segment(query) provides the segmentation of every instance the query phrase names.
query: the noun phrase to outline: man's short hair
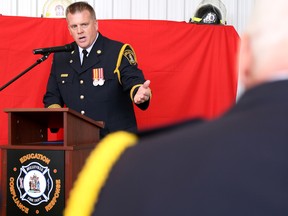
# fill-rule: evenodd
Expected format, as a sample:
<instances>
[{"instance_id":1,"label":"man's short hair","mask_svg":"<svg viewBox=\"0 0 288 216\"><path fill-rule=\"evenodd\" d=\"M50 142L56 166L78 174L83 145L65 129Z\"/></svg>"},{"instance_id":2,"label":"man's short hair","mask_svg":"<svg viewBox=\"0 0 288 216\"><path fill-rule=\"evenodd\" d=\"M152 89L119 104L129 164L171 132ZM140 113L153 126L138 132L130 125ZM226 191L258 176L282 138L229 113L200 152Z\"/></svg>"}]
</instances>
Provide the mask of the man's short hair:
<instances>
[{"instance_id":1,"label":"man's short hair","mask_svg":"<svg viewBox=\"0 0 288 216\"><path fill-rule=\"evenodd\" d=\"M67 7L65 15L66 15L66 19L69 13L72 14L76 14L74 13L85 11L85 10L89 11L89 14L90 12L92 18L96 19L96 14L93 7L89 4L86 2L76 2L74 3L73 3Z\"/></svg>"}]
</instances>

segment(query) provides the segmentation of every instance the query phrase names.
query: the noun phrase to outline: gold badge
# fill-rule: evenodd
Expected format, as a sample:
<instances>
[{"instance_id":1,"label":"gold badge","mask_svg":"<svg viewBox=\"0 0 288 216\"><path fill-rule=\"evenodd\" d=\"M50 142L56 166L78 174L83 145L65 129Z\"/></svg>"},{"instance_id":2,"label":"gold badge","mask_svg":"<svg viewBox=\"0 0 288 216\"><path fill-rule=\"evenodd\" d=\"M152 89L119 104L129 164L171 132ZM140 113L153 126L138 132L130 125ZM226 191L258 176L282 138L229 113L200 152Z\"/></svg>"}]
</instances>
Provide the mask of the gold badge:
<instances>
[{"instance_id":1,"label":"gold badge","mask_svg":"<svg viewBox=\"0 0 288 216\"><path fill-rule=\"evenodd\" d=\"M132 51L134 50L128 49L127 48L124 52L124 55L127 59L131 65L136 65L137 63L135 55L136 54Z\"/></svg>"}]
</instances>

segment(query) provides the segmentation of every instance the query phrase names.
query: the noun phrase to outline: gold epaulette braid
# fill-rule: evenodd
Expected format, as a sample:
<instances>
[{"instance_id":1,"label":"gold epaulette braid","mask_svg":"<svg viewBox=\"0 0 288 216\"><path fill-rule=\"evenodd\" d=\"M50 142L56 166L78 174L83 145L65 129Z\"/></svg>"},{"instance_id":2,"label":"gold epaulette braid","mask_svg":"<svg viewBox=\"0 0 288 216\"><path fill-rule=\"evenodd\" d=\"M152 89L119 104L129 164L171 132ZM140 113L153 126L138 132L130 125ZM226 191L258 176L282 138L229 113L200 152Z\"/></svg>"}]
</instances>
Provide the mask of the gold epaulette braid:
<instances>
[{"instance_id":1,"label":"gold epaulette braid","mask_svg":"<svg viewBox=\"0 0 288 216\"><path fill-rule=\"evenodd\" d=\"M87 159L84 166L78 176L70 193L65 210L64 211L64 216L91 216L95 205L97 203L100 192L106 181L113 166L124 152L128 148L136 144L137 140L138 140L137 136L131 133L120 131L108 135L100 142L96 146Z\"/></svg>"}]
</instances>

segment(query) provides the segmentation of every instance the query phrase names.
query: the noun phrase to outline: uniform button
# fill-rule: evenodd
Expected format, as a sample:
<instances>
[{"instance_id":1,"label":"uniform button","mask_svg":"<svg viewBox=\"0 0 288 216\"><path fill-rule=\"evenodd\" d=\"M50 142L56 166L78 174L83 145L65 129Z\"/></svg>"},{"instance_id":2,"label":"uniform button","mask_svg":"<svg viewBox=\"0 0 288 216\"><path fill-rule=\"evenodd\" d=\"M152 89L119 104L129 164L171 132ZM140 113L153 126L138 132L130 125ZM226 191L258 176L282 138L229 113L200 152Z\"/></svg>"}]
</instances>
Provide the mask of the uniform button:
<instances>
[{"instance_id":1,"label":"uniform button","mask_svg":"<svg viewBox=\"0 0 288 216\"><path fill-rule=\"evenodd\" d=\"M85 113L84 109L83 111L82 109L81 114L84 115Z\"/></svg>"},{"instance_id":2,"label":"uniform button","mask_svg":"<svg viewBox=\"0 0 288 216\"><path fill-rule=\"evenodd\" d=\"M85 82L82 80L80 80L80 84L83 84Z\"/></svg>"},{"instance_id":3,"label":"uniform button","mask_svg":"<svg viewBox=\"0 0 288 216\"><path fill-rule=\"evenodd\" d=\"M84 99L84 95L82 95L81 94L80 99Z\"/></svg>"},{"instance_id":4,"label":"uniform button","mask_svg":"<svg viewBox=\"0 0 288 216\"><path fill-rule=\"evenodd\" d=\"M66 83L64 82L66 81L62 80L62 84Z\"/></svg>"}]
</instances>

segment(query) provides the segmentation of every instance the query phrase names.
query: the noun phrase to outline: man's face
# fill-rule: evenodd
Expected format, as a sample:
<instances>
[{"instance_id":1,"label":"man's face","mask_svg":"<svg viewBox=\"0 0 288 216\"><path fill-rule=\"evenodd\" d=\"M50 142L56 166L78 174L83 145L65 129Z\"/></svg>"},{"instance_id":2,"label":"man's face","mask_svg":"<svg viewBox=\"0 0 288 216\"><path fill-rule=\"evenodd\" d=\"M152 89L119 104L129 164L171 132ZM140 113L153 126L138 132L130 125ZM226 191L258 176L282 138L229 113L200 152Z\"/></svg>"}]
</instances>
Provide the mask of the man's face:
<instances>
[{"instance_id":1,"label":"man's face","mask_svg":"<svg viewBox=\"0 0 288 216\"><path fill-rule=\"evenodd\" d=\"M84 49L88 48L93 42L95 40L98 30L98 24L97 20L92 18L89 12L90 11L85 10L85 11L74 13L76 14L68 14L67 17L68 28L71 34L75 41L78 45L79 46Z\"/></svg>"}]
</instances>

